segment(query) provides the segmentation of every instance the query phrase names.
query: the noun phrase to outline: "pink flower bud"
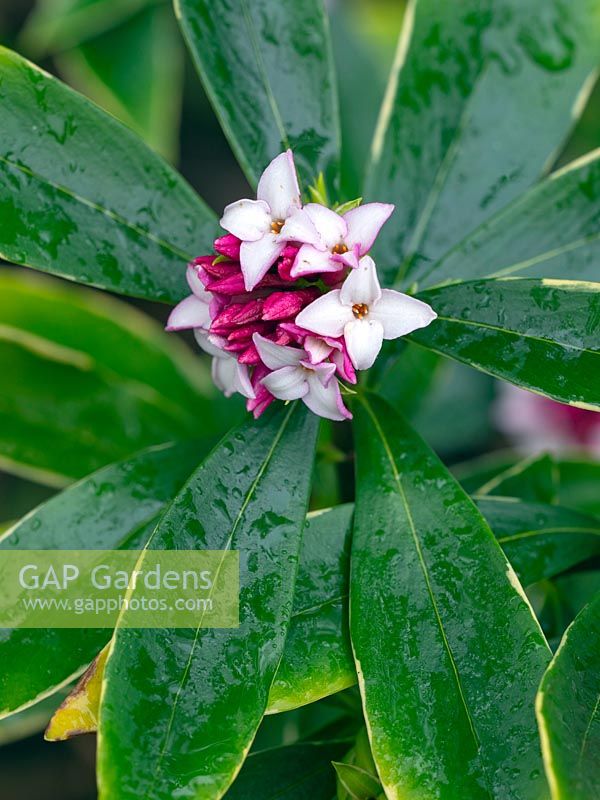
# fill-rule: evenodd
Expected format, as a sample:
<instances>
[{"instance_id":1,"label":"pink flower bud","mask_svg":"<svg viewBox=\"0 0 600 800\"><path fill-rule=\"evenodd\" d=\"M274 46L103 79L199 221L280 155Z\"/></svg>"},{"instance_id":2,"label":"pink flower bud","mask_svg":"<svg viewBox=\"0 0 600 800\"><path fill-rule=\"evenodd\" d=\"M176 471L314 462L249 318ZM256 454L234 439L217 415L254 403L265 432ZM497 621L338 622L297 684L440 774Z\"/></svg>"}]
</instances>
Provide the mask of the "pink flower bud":
<instances>
[{"instance_id":1,"label":"pink flower bud","mask_svg":"<svg viewBox=\"0 0 600 800\"><path fill-rule=\"evenodd\" d=\"M314 300L319 296L319 291L315 288L308 288L295 291L281 292L275 292L265 299L263 307L262 319L267 320L284 320L290 318L294 318L303 308Z\"/></svg>"},{"instance_id":2,"label":"pink flower bud","mask_svg":"<svg viewBox=\"0 0 600 800\"><path fill-rule=\"evenodd\" d=\"M240 252L241 240L232 234L228 234L218 238L214 242L214 250L218 253L239 262Z\"/></svg>"}]
</instances>

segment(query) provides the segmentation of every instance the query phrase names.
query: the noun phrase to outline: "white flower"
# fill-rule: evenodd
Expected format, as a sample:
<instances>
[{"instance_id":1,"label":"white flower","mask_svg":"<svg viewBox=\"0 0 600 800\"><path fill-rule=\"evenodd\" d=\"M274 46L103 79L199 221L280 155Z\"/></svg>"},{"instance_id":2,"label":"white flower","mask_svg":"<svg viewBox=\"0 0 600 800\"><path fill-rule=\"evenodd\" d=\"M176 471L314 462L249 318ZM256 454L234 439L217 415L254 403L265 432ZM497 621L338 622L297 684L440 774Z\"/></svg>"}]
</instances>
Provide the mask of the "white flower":
<instances>
[{"instance_id":1,"label":"white flower","mask_svg":"<svg viewBox=\"0 0 600 800\"><path fill-rule=\"evenodd\" d=\"M171 313L167 321L166 330L171 331L193 328L198 328L208 330L211 324L211 317L210 308L214 298L212 294L205 290L196 270L193 265L188 265L186 273L186 278L192 293L178 304Z\"/></svg>"},{"instance_id":2,"label":"white flower","mask_svg":"<svg viewBox=\"0 0 600 800\"><path fill-rule=\"evenodd\" d=\"M322 336L338 337L343 335L350 358L356 369L367 369L372 366L381 348L383 339L395 339L430 324L438 316L429 305L417 299L393 290L380 288L373 260L368 256L361 258L357 268L352 270L340 289L331 291L316 300L300 312L296 318L296 325Z\"/></svg>"},{"instance_id":3,"label":"white flower","mask_svg":"<svg viewBox=\"0 0 600 800\"><path fill-rule=\"evenodd\" d=\"M233 393L238 393L249 399L255 399L255 394L250 379L247 365L239 363L236 358L219 347L218 337L209 335L199 330L195 330L194 335L200 347L207 353L213 356L212 365L212 378L216 386L229 398Z\"/></svg>"},{"instance_id":4,"label":"white flower","mask_svg":"<svg viewBox=\"0 0 600 800\"><path fill-rule=\"evenodd\" d=\"M338 421L351 418L351 414L343 404L338 382L334 375L336 368L335 364L329 363L312 364L306 350L276 344L256 333L253 340L262 361L272 371L260 381L274 397L286 401L302 399L309 409L319 416Z\"/></svg>"},{"instance_id":5,"label":"white flower","mask_svg":"<svg viewBox=\"0 0 600 800\"><path fill-rule=\"evenodd\" d=\"M352 209L342 216L319 204L310 203L293 213L285 226L285 232L289 239L304 243L297 255L290 274L295 278L317 273L338 271L345 266L357 267L357 260L369 252L381 228L393 212L394 206L390 204L370 203Z\"/></svg>"},{"instance_id":6,"label":"white flower","mask_svg":"<svg viewBox=\"0 0 600 800\"><path fill-rule=\"evenodd\" d=\"M288 150L275 158L264 171L259 182L257 192L257 200L243 199L227 206L221 220L222 227L240 239L242 243L240 250L240 262L245 284L246 290L251 291L267 272L281 254L289 238L283 229L286 221L292 212L300 208L300 193L292 151Z\"/></svg>"}]
</instances>

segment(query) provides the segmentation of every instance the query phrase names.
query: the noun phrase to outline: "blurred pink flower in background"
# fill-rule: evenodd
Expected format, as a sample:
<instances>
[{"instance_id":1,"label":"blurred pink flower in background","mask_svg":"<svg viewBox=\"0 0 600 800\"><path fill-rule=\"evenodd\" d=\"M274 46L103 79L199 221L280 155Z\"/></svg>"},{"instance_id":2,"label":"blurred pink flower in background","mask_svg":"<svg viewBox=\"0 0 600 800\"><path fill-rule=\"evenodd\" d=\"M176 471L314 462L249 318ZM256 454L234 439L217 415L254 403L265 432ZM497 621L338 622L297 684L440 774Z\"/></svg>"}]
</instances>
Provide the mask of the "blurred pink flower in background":
<instances>
[{"instance_id":1,"label":"blurred pink flower in background","mask_svg":"<svg viewBox=\"0 0 600 800\"><path fill-rule=\"evenodd\" d=\"M547 451L558 453L583 451L600 458L600 413L570 406L503 382L499 383L498 396L493 413L498 428L511 442L517 450L525 454L531 454Z\"/></svg>"}]
</instances>

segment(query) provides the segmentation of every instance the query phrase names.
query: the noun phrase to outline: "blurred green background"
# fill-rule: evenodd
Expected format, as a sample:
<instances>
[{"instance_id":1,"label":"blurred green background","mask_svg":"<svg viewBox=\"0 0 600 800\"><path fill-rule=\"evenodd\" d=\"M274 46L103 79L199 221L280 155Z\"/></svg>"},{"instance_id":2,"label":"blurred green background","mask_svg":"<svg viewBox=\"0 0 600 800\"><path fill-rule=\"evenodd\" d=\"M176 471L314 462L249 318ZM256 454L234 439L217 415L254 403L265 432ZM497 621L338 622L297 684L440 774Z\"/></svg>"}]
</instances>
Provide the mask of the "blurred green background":
<instances>
[{"instance_id":1,"label":"blurred green background","mask_svg":"<svg viewBox=\"0 0 600 800\"><path fill-rule=\"evenodd\" d=\"M172 162L216 211L235 198L248 195L249 189L217 122L186 53L169 1L153 0L0 0L0 42L43 66L133 127L151 146ZM328 1L340 81L341 112L346 121L345 159L346 193L359 194L361 176L401 24L405 4L399 0L332 0ZM414 424L451 465L513 445L524 452L539 444L497 422L499 388L492 379L465 367L444 363L439 366L426 393L411 402ZM91 736L58 745L44 743L39 733L19 741L19 718L0 728L0 800L36 800L43 798L82 800L95 797L93 770L94 746ZM0 523L20 517L55 490L0 471ZM562 164L600 145L600 90L596 87L586 110L558 161ZM299 718L310 720L310 710L294 717L270 722L274 732L262 732L263 739L286 735L286 726L297 727ZM130 301L164 323L168 308ZM575 450L582 443L567 436L555 445ZM18 269L0 263L0 269Z\"/></svg>"}]
</instances>

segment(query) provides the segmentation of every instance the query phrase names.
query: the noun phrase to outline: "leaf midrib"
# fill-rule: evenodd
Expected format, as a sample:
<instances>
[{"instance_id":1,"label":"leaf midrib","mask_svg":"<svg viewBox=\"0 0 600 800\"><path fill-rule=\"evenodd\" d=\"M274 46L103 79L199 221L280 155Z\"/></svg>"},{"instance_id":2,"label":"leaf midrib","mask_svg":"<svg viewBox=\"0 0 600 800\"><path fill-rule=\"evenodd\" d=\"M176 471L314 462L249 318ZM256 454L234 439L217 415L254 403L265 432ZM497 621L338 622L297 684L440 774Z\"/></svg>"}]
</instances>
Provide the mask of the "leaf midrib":
<instances>
[{"instance_id":1,"label":"leaf midrib","mask_svg":"<svg viewBox=\"0 0 600 800\"><path fill-rule=\"evenodd\" d=\"M166 250L179 259L190 261L194 256L181 250L174 245L153 234L114 211L105 207L78 194L66 187L44 176L30 168L12 161L4 156L0 155L0 162L32 178L92 210L97 212L127 229Z\"/></svg>"},{"instance_id":2,"label":"leaf midrib","mask_svg":"<svg viewBox=\"0 0 600 800\"><path fill-rule=\"evenodd\" d=\"M572 350L581 353L588 353L594 356L600 356L600 350L592 350L586 347L570 344L536 335L521 332L489 323L443 315L438 315L437 319L442 321L493 330L505 334L513 336L517 338L540 342L546 345Z\"/></svg>"},{"instance_id":3,"label":"leaf midrib","mask_svg":"<svg viewBox=\"0 0 600 800\"><path fill-rule=\"evenodd\" d=\"M229 551L236 531L251 500L273 456L277 446L296 406L295 402L290 407L274 437L271 445L245 497L223 548L223 555L215 572L215 577L209 597L211 596L217 583L225 558L225 551ZM203 610L199 624L196 629L195 635L187 662L183 672L181 681L175 696L170 717L165 732L163 745L160 751L153 774L153 787L160 771L167 751L170 735L174 724L176 713L181 695L190 672L195 652L202 628L202 621L206 612Z\"/></svg>"},{"instance_id":4,"label":"leaf midrib","mask_svg":"<svg viewBox=\"0 0 600 800\"><path fill-rule=\"evenodd\" d=\"M491 800L494 800L486 767L481 754L481 745L470 710L467 704L455 658L446 635L441 617L433 591L429 574L408 502L397 466L391 448L383 430L367 399L363 396L361 401L371 418L376 431L380 438L390 465L399 495L402 501L409 524L415 547L438 628L440 632L443 644L449 659L458 692L478 754L479 760L486 783L486 789Z\"/></svg>"}]
</instances>

